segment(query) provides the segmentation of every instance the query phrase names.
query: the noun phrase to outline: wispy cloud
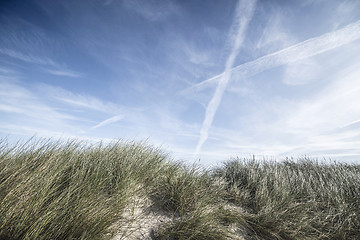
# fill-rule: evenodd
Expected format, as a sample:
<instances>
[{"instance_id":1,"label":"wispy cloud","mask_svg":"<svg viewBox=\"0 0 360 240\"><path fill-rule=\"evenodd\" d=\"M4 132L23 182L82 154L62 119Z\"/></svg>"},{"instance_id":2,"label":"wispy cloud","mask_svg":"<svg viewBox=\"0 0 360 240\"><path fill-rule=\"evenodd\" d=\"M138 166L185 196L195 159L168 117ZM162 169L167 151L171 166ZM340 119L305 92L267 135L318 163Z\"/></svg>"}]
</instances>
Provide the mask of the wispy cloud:
<instances>
[{"instance_id":1,"label":"wispy cloud","mask_svg":"<svg viewBox=\"0 0 360 240\"><path fill-rule=\"evenodd\" d=\"M1 74L6 76L11 75L15 73L13 70L6 68L2 68L1 66L0 70L0 74Z\"/></svg>"},{"instance_id":2,"label":"wispy cloud","mask_svg":"<svg viewBox=\"0 0 360 240\"><path fill-rule=\"evenodd\" d=\"M196 48L196 46L189 44L187 44L184 40L182 43L182 47L185 54L188 58L190 62L197 65L202 64L207 65L211 65L211 53L206 51L202 51Z\"/></svg>"},{"instance_id":3,"label":"wispy cloud","mask_svg":"<svg viewBox=\"0 0 360 240\"><path fill-rule=\"evenodd\" d=\"M85 108L93 110L110 114L119 113L124 113L124 108L112 102L104 101L93 96L89 95L74 93L65 89L60 87L56 87L44 84L38 86L41 92L44 92L48 97L69 105L74 108Z\"/></svg>"},{"instance_id":4,"label":"wispy cloud","mask_svg":"<svg viewBox=\"0 0 360 240\"><path fill-rule=\"evenodd\" d=\"M360 105L356 103L360 102L360 77L359 64L356 64L343 70L334 77L329 76L331 83L326 86L323 90L319 92L313 97L307 100L301 101L297 107L295 112L291 113L286 123L290 128L310 135L319 134L329 134L336 129L353 123L360 120ZM309 116L311 116L311 121L308 121Z\"/></svg>"},{"instance_id":5,"label":"wispy cloud","mask_svg":"<svg viewBox=\"0 0 360 240\"><path fill-rule=\"evenodd\" d=\"M65 120L74 119L74 117L70 115L61 113L56 111L48 105L44 104L38 96L27 89L15 80L11 81L6 81L8 80L0 77L0 101L1 99L0 111L8 112L13 113L20 113L30 119L37 119L46 122L53 122Z\"/></svg>"},{"instance_id":6,"label":"wispy cloud","mask_svg":"<svg viewBox=\"0 0 360 240\"><path fill-rule=\"evenodd\" d=\"M26 63L31 64L51 74L60 76L75 77L81 77L80 73L68 69L68 68L64 61L59 59L59 55L53 54L63 50L64 44L62 44L63 39L59 38L52 38L44 29L22 17L9 16L7 17L2 17L0 24L0 35L5 36L0 39L0 57L12 63L16 63L20 61L22 66Z\"/></svg>"},{"instance_id":7,"label":"wispy cloud","mask_svg":"<svg viewBox=\"0 0 360 240\"><path fill-rule=\"evenodd\" d=\"M103 121L96 125L92 127L91 128L91 129L95 129L101 127L117 122L121 120L126 116L122 115L117 115L115 116L114 116Z\"/></svg>"},{"instance_id":8,"label":"wispy cloud","mask_svg":"<svg viewBox=\"0 0 360 240\"><path fill-rule=\"evenodd\" d=\"M131 9L150 21L156 21L165 19L169 16L176 13L179 13L179 7L171 0L165 1L143 0L125 0L124 3L127 8Z\"/></svg>"},{"instance_id":9,"label":"wispy cloud","mask_svg":"<svg viewBox=\"0 0 360 240\"><path fill-rule=\"evenodd\" d=\"M82 77L84 75L82 74L81 73L69 70L57 70L45 69L45 71L53 75L69 77L76 78Z\"/></svg>"},{"instance_id":10,"label":"wispy cloud","mask_svg":"<svg viewBox=\"0 0 360 240\"><path fill-rule=\"evenodd\" d=\"M281 10L277 10L269 16L269 18L261 35L255 46L259 50L266 50L265 54L279 50L289 46L297 42L293 37L292 35L288 33L287 29L284 27L284 23L286 23L286 17Z\"/></svg>"},{"instance_id":11,"label":"wispy cloud","mask_svg":"<svg viewBox=\"0 0 360 240\"><path fill-rule=\"evenodd\" d=\"M9 48L0 48L0 54L2 54L12 58L15 59L32 64L34 64L41 65L44 70L45 71L53 75L69 77L78 78L84 76L81 73L70 70L68 70L66 66L63 64L58 63L47 57L41 57L37 56L27 53L22 53L18 51L13 50ZM44 67L49 67L54 69L48 69ZM0 73L3 72L5 71L0 71Z\"/></svg>"},{"instance_id":12,"label":"wispy cloud","mask_svg":"<svg viewBox=\"0 0 360 240\"><path fill-rule=\"evenodd\" d=\"M328 20L331 21L332 24L334 28L335 29L343 25L347 22L350 22L358 18L359 14L358 10L360 6L360 2L358 1L344 0L336 6Z\"/></svg>"},{"instance_id":13,"label":"wispy cloud","mask_svg":"<svg viewBox=\"0 0 360 240\"><path fill-rule=\"evenodd\" d=\"M319 63L310 57L296 62L287 64L286 67L283 78L283 82L289 85L300 85L308 83L314 81L320 72L321 68Z\"/></svg>"},{"instance_id":14,"label":"wispy cloud","mask_svg":"<svg viewBox=\"0 0 360 240\"><path fill-rule=\"evenodd\" d=\"M252 0L244 0L239 2L235 11L235 17L233 25L231 31L230 36L230 40L232 43L232 50L226 62L225 69L224 73L220 79L214 94L206 109L205 116L200 132L200 138L195 151L195 157L199 154L202 146L208 138L208 132L211 126L216 112L218 108L221 101L222 96L226 88L231 76L231 70L238 53L240 47L245 37L245 33L247 29L248 24L251 20L255 9L256 1Z\"/></svg>"},{"instance_id":15,"label":"wispy cloud","mask_svg":"<svg viewBox=\"0 0 360 240\"><path fill-rule=\"evenodd\" d=\"M257 59L237 66L229 70L231 72L240 78L233 78L234 80L249 77L269 69L286 64L293 63L306 58L320 54L352 42L360 38L360 20L359 20L340 29L332 32L327 33L318 37L312 38L271 54L266 55ZM216 84L227 73L223 71L223 73L208 79L193 86L181 92L185 94L191 91L198 91L212 85Z\"/></svg>"},{"instance_id":16,"label":"wispy cloud","mask_svg":"<svg viewBox=\"0 0 360 240\"><path fill-rule=\"evenodd\" d=\"M55 130L60 133L71 133L76 135L81 133L81 128L72 123L80 121L79 119L71 114L65 113L59 111L51 105L43 101L41 97L34 93L20 82L15 79L10 80L0 77L0 115L2 116L0 120L0 130L2 133L19 135L28 137L38 133L42 136L50 137L52 135L46 135L40 134L47 131L51 131Z\"/></svg>"},{"instance_id":17,"label":"wispy cloud","mask_svg":"<svg viewBox=\"0 0 360 240\"><path fill-rule=\"evenodd\" d=\"M58 137L65 138L69 137L73 138L82 139L91 138L92 134L88 132L89 128L96 129L121 120L126 116L123 114L118 114L111 118L107 119L92 127L90 124L99 116L99 112L107 115L111 112L120 112L119 108L114 104L102 101L90 96L88 97L73 94L65 90L62 94L66 93L67 99L72 98L75 103L70 103L70 107L66 101L54 101L55 99L43 94L44 89L37 88L33 86L29 88L22 82L15 80L10 81L0 76L0 114L2 117L0 120L0 132L5 134L18 135L26 137L35 135L43 137ZM53 92L51 94L59 93L62 88L56 88L57 92L52 87ZM87 111L89 109L94 111Z\"/></svg>"},{"instance_id":18,"label":"wispy cloud","mask_svg":"<svg viewBox=\"0 0 360 240\"><path fill-rule=\"evenodd\" d=\"M16 136L13 140L18 142L19 138L17 136L21 136L26 140L33 136L46 138L56 140L65 140L74 139L82 141L86 141L83 143L96 143L101 142L106 143L110 143L114 141L114 139L101 137L96 137L81 135L78 133L74 133L53 129L48 129L41 127L30 125L21 125L4 123L0 125L0 132Z\"/></svg>"},{"instance_id":19,"label":"wispy cloud","mask_svg":"<svg viewBox=\"0 0 360 240\"><path fill-rule=\"evenodd\" d=\"M287 100L282 98L277 101L266 98L272 103L266 106L264 102L259 111L268 113L272 116L264 121L255 122L252 120L260 117L252 112L245 116L248 120L246 127L242 128L240 133L222 130L211 134L213 136L219 136L220 140L216 144L230 143L221 148L231 150L229 146L234 146L234 149L244 143L251 144L255 147L245 150L239 149L237 154L242 155L251 149L252 153L281 157L301 155L305 154L314 157L335 157L334 153L360 153L357 147L360 143L360 125L358 125L360 117L360 105L355 103L360 102L360 77L359 64L353 64L353 65L335 74L322 73L324 74L319 76L327 79L326 86L312 94L309 94L306 98ZM236 138L230 138L231 134L237 136L243 136ZM359 62L357 56L353 62ZM337 61L341 61L342 56L336 56L341 58Z\"/></svg>"},{"instance_id":20,"label":"wispy cloud","mask_svg":"<svg viewBox=\"0 0 360 240\"><path fill-rule=\"evenodd\" d=\"M104 5L111 5L109 4L113 3L114 0L105 0L104 3Z\"/></svg>"},{"instance_id":21,"label":"wispy cloud","mask_svg":"<svg viewBox=\"0 0 360 240\"><path fill-rule=\"evenodd\" d=\"M38 64L43 65L47 65L51 66L58 67L58 64L57 64L52 60L48 58L42 58L28 54L24 54L14 50L7 48L0 48L0 53L8 56L25 62Z\"/></svg>"}]
</instances>

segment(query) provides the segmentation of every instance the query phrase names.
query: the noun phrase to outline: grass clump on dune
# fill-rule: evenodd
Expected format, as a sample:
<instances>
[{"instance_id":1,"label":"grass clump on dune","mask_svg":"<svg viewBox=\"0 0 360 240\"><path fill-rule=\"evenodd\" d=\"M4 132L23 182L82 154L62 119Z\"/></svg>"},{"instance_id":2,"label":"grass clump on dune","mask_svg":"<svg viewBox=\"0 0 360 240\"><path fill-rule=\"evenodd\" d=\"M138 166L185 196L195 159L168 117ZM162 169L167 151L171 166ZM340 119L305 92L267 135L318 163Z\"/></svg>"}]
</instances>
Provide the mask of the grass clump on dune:
<instances>
[{"instance_id":1,"label":"grass clump on dune","mask_svg":"<svg viewBox=\"0 0 360 240\"><path fill-rule=\"evenodd\" d=\"M272 162L264 162L240 159L225 163L223 167L216 170L215 175L223 177L227 183L228 201L236 204L245 210L244 217L251 231L261 239L359 239L360 235L360 166L337 163L321 163L307 159L296 162L288 160L280 163Z\"/></svg>"},{"instance_id":2,"label":"grass clump on dune","mask_svg":"<svg viewBox=\"0 0 360 240\"><path fill-rule=\"evenodd\" d=\"M213 240L234 239L228 230L227 226L223 224L219 217L219 207L225 204L223 196L225 194L223 185L212 178L209 172L200 169L194 166L190 167L186 167L181 165L175 165L162 173L157 186L154 190L153 198L157 206L164 210L173 216L173 222L160 226L156 235L156 239L160 240L171 239L182 239Z\"/></svg>"},{"instance_id":3,"label":"grass clump on dune","mask_svg":"<svg viewBox=\"0 0 360 240\"><path fill-rule=\"evenodd\" d=\"M0 163L0 239L100 239L110 226L119 218L129 199L139 191L139 186L148 186L166 164L164 155L158 151L140 144L116 142L106 146L99 145L91 146L72 141L67 143L59 142L44 141L8 148L4 143L1 148Z\"/></svg>"}]
</instances>

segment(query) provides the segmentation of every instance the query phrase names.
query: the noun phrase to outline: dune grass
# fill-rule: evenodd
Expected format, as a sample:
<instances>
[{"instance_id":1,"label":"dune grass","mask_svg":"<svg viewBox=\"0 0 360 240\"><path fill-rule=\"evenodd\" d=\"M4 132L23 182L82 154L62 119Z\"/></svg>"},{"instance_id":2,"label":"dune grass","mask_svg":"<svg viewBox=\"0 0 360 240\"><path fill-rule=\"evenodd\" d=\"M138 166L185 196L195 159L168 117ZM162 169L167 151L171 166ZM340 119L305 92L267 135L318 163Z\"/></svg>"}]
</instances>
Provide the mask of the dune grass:
<instances>
[{"instance_id":1,"label":"dune grass","mask_svg":"<svg viewBox=\"0 0 360 240\"><path fill-rule=\"evenodd\" d=\"M155 150L140 144L118 142L105 146L100 145L90 146L72 141L67 143L45 141L36 143L32 142L21 146L16 146L10 149L2 146L0 159L0 238L5 239L99 239L118 218L130 198L140 191L139 186L145 186L149 185L165 165L165 156Z\"/></svg>"},{"instance_id":2,"label":"dune grass","mask_svg":"<svg viewBox=\"0 0 360 240\"><path fill-rule=\"evenodd\" d=\"M238 160L225 163L223 167L215 170L215 175L225 178L227 183L228 200L243 208L247 213L243 215L252 232L261 239L360 239L360 166L340 163L320 163L314 160L304 159L296 162L288 160L280 163L248 160Z\"/></svg>"},{"instance_id":3,"label":"dune grass","mask_svg":"<svg viewBox=\"0 0 360 240\"><path fill-rule=\"evenodd\" d=\"M76 141L32 140L23 144L8 145L3 140L0 145L0 239L110 239L127 229L112 227L118 222L125 218L124 213L130 204L136 199L149 200L152 204L150 209L161 214L166 214L170 221L162 222L152 229L152 239L191 239L195 240L216 239L338 239L360 239L360 166L341 163L322 163L307 159L295 161L271 162L235 159L224 163L221 167L205 170L174 161L161 151L143 143L117 141L107 145L99 144L92 145ZM124 234L122 239L131 239L131 232Z\"/></svg>"}]
</instances>

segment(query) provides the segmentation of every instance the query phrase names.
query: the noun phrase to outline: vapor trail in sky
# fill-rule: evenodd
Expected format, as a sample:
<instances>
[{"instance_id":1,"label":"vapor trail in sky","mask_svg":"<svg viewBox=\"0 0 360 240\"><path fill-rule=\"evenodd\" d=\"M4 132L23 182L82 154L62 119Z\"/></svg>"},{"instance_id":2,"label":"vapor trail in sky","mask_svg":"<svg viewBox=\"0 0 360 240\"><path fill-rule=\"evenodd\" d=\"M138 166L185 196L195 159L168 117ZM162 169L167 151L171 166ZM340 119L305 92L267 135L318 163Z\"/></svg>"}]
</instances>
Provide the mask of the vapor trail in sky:
<instances>
[{"instance_id":1,"label":"vapor trail in sky","mask_svg":"<svg viewBox=\"0 0 360 240\"><path fill-rule=\"evenodd\" d=\"M92 127L91 129L94 129L105 126L109 124L111 124L119 121L123 119L124 117L124 115L116 115L116 116L109 118Z\"/></svg>"},{"instance_id":2,"label":"vapor trail in sky","mask_svg":"<svg viewBox=\"0 0 360 240\"><path fill-rule=\"evenodd\" d=\"M228 72L239 74L242 77L236 79L241 79L252 76L259 73L272 68L301 60L336 48L354 41L360 39L360 20L355 22L335 31L327 33L317 37L309 39L276 52L264 56L249 62L239 65L228 70ZM206 87L219 81L219 84L225 76L230 74L225 71L223 73L203 81L183 91L185 93L194 90L198 91Z\"/></svg>"},{"instance_id":3,"label":"vapor trail in sky","mask_svg":"<svg viewBox=\"0 0 360 240\"><path fill-rule=\"evenodd\" d=\"M231 70L238 53L239 49L243 42L248 25L252 18L256 5L256 0L243 0L238 3L235 11L234 22L232 26L230 34L230 38L232 50L226 62L225 69L223 74L220 79L214 94L208 105L206 109L205 116L200 133L200 138L197 145L195 152L195 157L200 153L202 145L204 144L208 137L208 132L211 126L216 112L218 108L222 98L224 92L227 86L231 76Z\"/></svg>"}]
</instances>

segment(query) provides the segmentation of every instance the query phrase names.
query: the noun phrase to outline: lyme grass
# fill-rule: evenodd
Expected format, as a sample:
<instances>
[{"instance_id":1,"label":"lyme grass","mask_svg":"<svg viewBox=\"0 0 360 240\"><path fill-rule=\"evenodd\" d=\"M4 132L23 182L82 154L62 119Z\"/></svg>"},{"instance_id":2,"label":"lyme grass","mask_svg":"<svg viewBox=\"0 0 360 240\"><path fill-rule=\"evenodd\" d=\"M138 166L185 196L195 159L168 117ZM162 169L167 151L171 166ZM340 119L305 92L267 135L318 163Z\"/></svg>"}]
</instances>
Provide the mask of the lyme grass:
<instances>
[{"instance_id":1,"label":"lyme grass","mask_svg":"<svg viewBox=\"0 0 360 240\"><path fill-rule=\"evenodd\" d=\"M180 163L177 163L163 171L154 189L152 196L156 204L162 209L176 216L182 217L188 213L196 211L197 209L207 207L220 201L223 190L222 185L216 185L212 178L210 176L208 172L202 170L195 166L188 167Z\"/></svg>"},{"instance_id":2,"label":"lyme grass","mask_svg":"<svg viewBox=\"0 0 360 240\"><path fill-rule=\"evenodd\" d=\"M171 160L159 150L142 143L117 141L110 144L89 144L77 141L31 140L27 142L10 145L3 140L0 145L0 239L136 239L145 232L154 239L183 239L192 240L215 239L276 240L299 239L360 239L360 166L342 163L330 162L325 163L307 159L276 162L234 159L226 162L220 167L206 170ZM146 224L141 218L157 224ZM163 213L167 216L155 219ZM131 220L132 224L122 224ZM143 218L150 211L150 215ZM116 227L119 222L122 226Z\"/></svg>"},{"instance_id":3,"label":"lyme grass","mask_svg":"<svg viewBox=\"0 0 360 240\"><path fill-rule=\"evenodd\" d=\"M231 235L227 228L222 225L217 219L216 211L212 209L208 209L202 208L203 209L198 209L185 216L183 216L177 219L172 223L164 226L163 228L160 228L157 234L156 239L163 240L171 239L178 240L182 239L197 240L221 240L230 239Z\"/></svg>"},{"instance_id":4,"label":"lyme grass","mask_svg":"<svg viewBox=\"0 0 360 240\"><path fill-rule=\"evenodd\" d=\"M360 235L360 169L358 165L350 165L342 163L321 163L307 159L296 162L288 160L280 163L272 162L263 162L251 160L241 160L237 159L226 163L223 167L214 171L215 175L224 177L227 183L228 200L242 207L247 212L243 216L256 234L264 239L358 239Z\"/></svg>"},{"instance_id":5,"label":"lyme grass","mask_svg":"<svg viewBox=\"0 0 360 240\"><path fill-rule=\"evenodd\" d=\"M164 155L157 151L140 144L116 142L107 146L89 146L73 141L66 143L48 141L39 143L29 143L21 147L8 150L3 147L0 157L0 188L1 192L0 201L0 238L5 239L99 239L107 230L110 225L119 218L128 201L139 189L138 185L147 185L157 176L156 172L165 164Z\"/></svg>"}]
</instances>

